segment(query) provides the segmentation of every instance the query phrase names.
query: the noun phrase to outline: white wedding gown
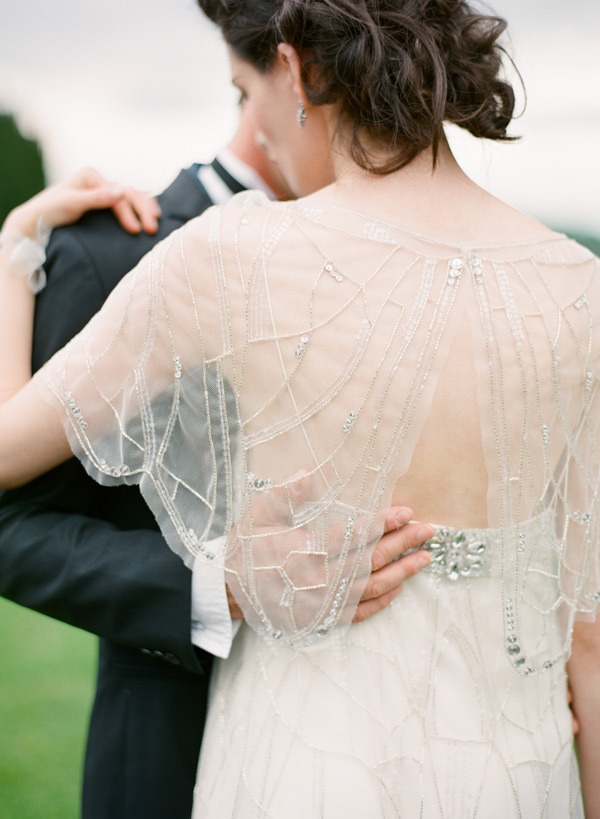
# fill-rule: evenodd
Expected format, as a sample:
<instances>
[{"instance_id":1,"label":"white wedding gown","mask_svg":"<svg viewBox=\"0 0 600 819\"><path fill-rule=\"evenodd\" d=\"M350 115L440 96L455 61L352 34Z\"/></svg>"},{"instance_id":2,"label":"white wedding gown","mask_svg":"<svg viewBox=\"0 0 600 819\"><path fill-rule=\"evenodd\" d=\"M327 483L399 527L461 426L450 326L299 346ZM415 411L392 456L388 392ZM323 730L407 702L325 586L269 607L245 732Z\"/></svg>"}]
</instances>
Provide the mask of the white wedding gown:
<instances>
[{"instance_id":1,"label":"white wedding gown","mask_svg":"<svg viewBox=\"0 0 600 819\"><path fill-rule=\"evenodd\" d=\"M248 627L236 639L230 659L219 664L202 754L194 817L286 818L321 817L359 819L366 817L445 819L531 817L559 819L582 816L563 665L557 665L545 673L523 676L515 671L503 631L502 588L494 555L495 535L468 532L466 542L485 544L483 576L451 580L449 562L437 573L429 571L405 584L403 592L385 612L355 627L325 649L311 652L274 651ZM534 549L538 521L528 527Z\"/></svg>"},{"instance_id":2,"label":"white wedding gown","mask_svg":"<svg viewBox=\"0 0 600 819\"><path fill-rule=\"evenodd\" d=\"M600 268L596 257L557 233L530 244L469 248L451 247L323 202L320 196L280 205L251 192L208 212L165 241L126 278L88 328L36 377L41 390L63 412L72 443L92 474L105 483L139 482L171 546L189 562L195 554L213 565L221 563L247 618L228 660L218 664L201 759L194 816L203 819L297 818L560 819L583 816L566 693L565 667L574 617L593 616L600 596L598 505L600 394ZM389 609L360 625L349 625L367 578L373 545L383 528L381 510L393 500L410 502L420 486L438 528L431 544L432 566L408 583Z\"/></svg>"}]
</instances>

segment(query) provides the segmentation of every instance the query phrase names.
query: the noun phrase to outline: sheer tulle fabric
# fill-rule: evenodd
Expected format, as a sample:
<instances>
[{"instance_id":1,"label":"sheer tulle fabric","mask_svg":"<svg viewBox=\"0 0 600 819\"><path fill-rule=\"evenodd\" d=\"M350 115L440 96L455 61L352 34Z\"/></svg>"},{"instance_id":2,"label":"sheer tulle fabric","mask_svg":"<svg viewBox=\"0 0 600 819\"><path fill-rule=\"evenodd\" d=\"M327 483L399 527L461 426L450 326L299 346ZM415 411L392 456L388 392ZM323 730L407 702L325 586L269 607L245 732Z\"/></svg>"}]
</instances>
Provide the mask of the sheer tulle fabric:
<instances>
[{"instance_id":1,"label":"sheer tulle fabric","mask_svg":"<svg viewBox=\"0 0 600 819\"><path fill-rule=\"evenodd\" d=\"M447 413L476 434L477 447L458 456L457 471L481 457L488 485L480 515L490 533L478 536L485 558L479 572L450 572L448 552L436 552L437 567L413 585L429 606L484 606L492 624L480 636L494 644L482 677L472 677L473 692L502 678L515 690L538 676L549 710L562 726L552 759L536 760L550 771L568 744L565 711L556 705L574 617L593 616L600 596L598 495L600 394L600 284L598 259L559 234L530 245L467 249L442 245L356 213L320 204L319 196L283 205L251 192L195 220L163 242L125 279L90 325L37 376L42 391L63 413L73 447L93 475L103 483L136 482L152 508L171 547L187 560L195 555L224 564L227 578L260 642L249 636L238 651L265 646L249 674L273 662L280 674L329 662L325 657L290 660L299 648L332 644L354 656L356 635L378 633L373 655L397 658L398 621L390 632L383 625L411 605L403 595L386 617L343 636L368 575L373 544L383 528L381 510L410 479L421 456L426 418ZM430 640L459 640L459 615L450 635L432 615L423 621ZM440 447L439 494L453 476ZM412 673L401 677L402 696L415 696ZM528 724L529 753L534 760L535 728ZM476 585L494 584L487 603ZM438 437L428 429L427 441L435 453ZM425 719L419 730L431 738L435 734ZM465 511L460 528L475 526ZM338 679L333 688L349 691Z\"/></svg>"}]
</instances>

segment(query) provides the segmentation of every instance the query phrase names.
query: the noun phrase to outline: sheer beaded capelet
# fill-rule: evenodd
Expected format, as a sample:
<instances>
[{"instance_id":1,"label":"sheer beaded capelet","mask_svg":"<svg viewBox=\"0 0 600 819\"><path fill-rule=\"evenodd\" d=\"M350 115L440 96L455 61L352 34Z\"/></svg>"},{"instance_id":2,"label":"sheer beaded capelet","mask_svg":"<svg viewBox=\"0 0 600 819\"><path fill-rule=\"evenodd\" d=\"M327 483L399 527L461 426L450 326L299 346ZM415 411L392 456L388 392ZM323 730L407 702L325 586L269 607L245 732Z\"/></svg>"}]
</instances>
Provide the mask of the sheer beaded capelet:
<instances>
[{"instance_id":1,"label":"sheer beaded capelet","mask_svg":"<svg viewBox=\"0 0 600 819\"><path fill-rule=\"evenodd\" d=\"M527 674L554 663L567 650L570 625L577 612L591 615L600 598L598 476L600 309L599 260L561 234L527 245L464 249L437 243L359 214L320 204L318 197L291 203L270 203L262 194L246 193L192 221L164 241L125 278L90 324L36 376L40 388L63 415L72 446L91 474L103 483L138 483L172 548L189 563L195 557L222 565L250 624L268 639L299 647L317 644L350 621L370 569L370 554L383 525L382 509L394 499L414 506L409 487L430 486L427 512L433 522L495 530L486 554L502 577L508 632L534 611L538 630L516 660ZM463 508L454 503L454 520L444 519L443 499L469 483L469 473L480 474ZM480 560L461 561L439 581L457 583L485 568ZM564 632L558 649L544 634L559 609ZM440 541L435 566L448 558Z\"/></svg>"}]
</instances>

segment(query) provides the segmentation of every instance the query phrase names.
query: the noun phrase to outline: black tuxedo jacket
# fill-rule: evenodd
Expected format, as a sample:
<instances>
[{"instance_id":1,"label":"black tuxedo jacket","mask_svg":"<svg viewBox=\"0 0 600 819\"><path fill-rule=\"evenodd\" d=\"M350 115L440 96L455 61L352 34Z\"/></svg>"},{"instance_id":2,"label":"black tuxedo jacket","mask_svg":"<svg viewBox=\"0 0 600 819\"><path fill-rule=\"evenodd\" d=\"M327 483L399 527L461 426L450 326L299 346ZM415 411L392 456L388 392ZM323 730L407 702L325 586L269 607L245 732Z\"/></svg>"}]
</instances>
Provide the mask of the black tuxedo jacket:
<instances>
[{"instance_id":1,"label":"black tuxedo jacket","mask_svg":"<svg viewBox=\"0 0 600 819\"><path fill-rule=\"evenodd\" d=\"M0 498L0 594L18 603L101 636L96 696L91 717L85 765L83 795L83 819L187 819L190 815L196 768L205 715L210 656L194 649L190 639L191 610L191 573L166 545L136 487L102 488L87 476L78 461L73 459L20 489L4 493ZM109 211L89 213L75 225L54 231L48 247L46 267L48 286L37 298L32 366L37 369L87 323L117 283L156 242L212 204L193 168L182 172L159 199L163 214L157 236L125 234Z\"/></svg>"}]
</instances>

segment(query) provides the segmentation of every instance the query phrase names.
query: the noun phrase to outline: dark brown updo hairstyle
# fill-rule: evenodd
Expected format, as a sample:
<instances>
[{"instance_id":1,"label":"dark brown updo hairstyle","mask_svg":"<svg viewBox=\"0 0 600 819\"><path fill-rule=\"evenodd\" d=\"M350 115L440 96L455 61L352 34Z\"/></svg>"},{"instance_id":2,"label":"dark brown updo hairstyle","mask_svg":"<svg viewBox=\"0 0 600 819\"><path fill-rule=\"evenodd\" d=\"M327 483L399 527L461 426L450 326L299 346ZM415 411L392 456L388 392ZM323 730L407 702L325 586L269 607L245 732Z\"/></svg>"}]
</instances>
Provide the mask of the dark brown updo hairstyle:
<instances>
[{"instance_id":1,"label":"dark brown updo hairstyle","mask_svg":"<svg viewBox=\"0 0 600 819\"><path fill-rule=\"evenodd\" d=\"M501 18L479 13L465 0L198 0L199 6L211 20L219 26L228 45L241 58L266 73L274 63L279 42L291 44L302 59L302 80L311 105L339 104L341 123L350 127L349 144L351 156L359 166L379 174L390 173L408 164L421 151L432 146L435 160L445 122L454 123L477 137L508 141L507 128L513 116L515 97L512 86L501 77L504 50L497 42L508 24ZM376 163L371 154L380 154ZM387 158L381 160L382 147Z\"/></svg>"}]
</instances>

